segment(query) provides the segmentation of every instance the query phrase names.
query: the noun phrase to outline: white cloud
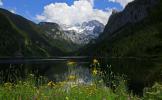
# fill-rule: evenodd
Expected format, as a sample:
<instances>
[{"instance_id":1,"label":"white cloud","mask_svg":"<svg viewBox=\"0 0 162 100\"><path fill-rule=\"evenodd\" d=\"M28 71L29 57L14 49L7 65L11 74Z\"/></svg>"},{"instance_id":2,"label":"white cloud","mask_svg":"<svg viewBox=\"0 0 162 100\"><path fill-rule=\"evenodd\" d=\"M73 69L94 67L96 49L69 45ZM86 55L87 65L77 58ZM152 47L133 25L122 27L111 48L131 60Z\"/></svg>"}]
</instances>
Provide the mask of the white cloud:
<instances>
[{"instance_id":1,"label":"white cloud","mask_svg":"<svg viewBox=\"0 0 162 100\"><path fill-rule=\"evenodd\" d=\"M115 2L120 4L123 8L130 2L135 1L133 0L107 0L110 2Z\"/></svg>"},{"instance_id":2,"label":"white cloud","mask_svg":"<svg viewBox=\"0 0 162 100\"><path fill-rule=\"evenodd\" d=\"M3 6L3 4L2 0L0 0L0 6Z\"/></svg>"},{"instance_id":3,"label":"white cloud","mask_svg":"<svg viewBox=\"0 0 162 100\"><path fill-rule=\"evenodd\" d=\"M92 7L94 4L94 0L86 0L91 3Z\"/></svg>"},{"instance_id":4,"label":"white cloud","mask_svg":"<svg viewBox=\"0 0 162 100\"><path fill-rule=\"evenodd\" d=\"M74 1L73 5L69 5L65 3L52 3L44 7L44 10L42 14L36 16L36 19L40 21L55 22L57 23L71 25L84 22L85 21L93 20L97 20L104 24L106 24L108 20L109 16L110 16L112 11L110 10L105 11L97 9L94 9L93 6L94 0L80 0L78 1Z\"/></svg>"},{"instance_id":5,"label":"white cloud","mask_svg":"<svg viewBox=\"0 0 162 100\"><path fill-rule=\"evenodd\" d=\"M12 9L8 11L10 11L11 12L15 14L16 14L16 10Z\"/></svg>"}]
</instances>

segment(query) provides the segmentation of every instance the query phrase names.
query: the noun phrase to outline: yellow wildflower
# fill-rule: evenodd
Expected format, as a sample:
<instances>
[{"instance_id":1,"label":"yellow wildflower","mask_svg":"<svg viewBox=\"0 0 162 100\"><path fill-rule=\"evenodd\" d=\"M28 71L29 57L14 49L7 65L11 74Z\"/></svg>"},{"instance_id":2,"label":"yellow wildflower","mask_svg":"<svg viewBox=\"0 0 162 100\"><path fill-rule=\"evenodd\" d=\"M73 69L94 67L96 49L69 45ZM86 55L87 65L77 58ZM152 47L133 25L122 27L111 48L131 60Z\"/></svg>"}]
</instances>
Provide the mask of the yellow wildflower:
<instances>
[{"instance_id":1,"label":"yellow wildflower","mask_svg":"<svg viewBox=\"0 0 162 100\"><path fill-rule=\"evenodd\" d=\"M72 67L75 66L76 66L76 62L72 61L68 61L67 63L68 64L66 65L71 67L72 65Z\"/></svg>"},{"instance_id":2,"label":"yellow wildflower","mask_svg":"<svg viewBox=\"0 0 162 100\"><path fill-rule=\"evenodd\" d=\"M9 87L7 86L12 86L12 83L8 82L9 83L5 83L4 86Z\"/></svg>"},{"instance_id":3,"label":"yellow wildflower","mask_svg":"<svg viewBox=\"0 0 162 100\"><path fill-rule=\"evenodd\" d=\"M71 74L68 78L68 80L76 80L76 76L72 75Z\"/></svg>"},{"instance_id":4,"label":"yellow wildflower","mask_svg":"<svg viewBox=\"0 0 162 100\"><path fill-rule=\"evenodd\" d=\"M99 61L97 59L93 59L93 64L99 64Z\"/></svg>"},{"instance_id":5,"label":"yellow wildflower","mask_svg":"<svg viewBox=\"0 0 162 100\"><path fill-rule=\"evenodd\" d=\"M58 82L57 86L62 87L66 84L66 81L61 81L63 82Z\"/></svg>"},{"instance_id":6,"label":"yellow wildflower","mask_svg":"<svg viewBox=\"0 0 162 100\"><path fill-rule=\"evenodd\" d=\"M6 83L4 84L5 88L9 89L10 91L12 89L13 85L14 84L7 82L9 83Z\"/></svg>"},{"instance_id":7,"label":"yellow wildflower","mask_svg":"<svg viewBox=\"0 0 162 100\"><path fill-rule=\"evenodd\" d=\"M93 75L97 75L98 72L96 68L94 68L92 72Z\"/></svg>"},{"instance_id":8,"label":"yellow wildflower","mask_svg":"<svg viewBox=\"0 0 162 100\"><path fill-rule=\"evenodd\" d=\"M47 85L50 87L54 87L55 85L53 81L50 81Z\"/></svg>"}]
</instances>

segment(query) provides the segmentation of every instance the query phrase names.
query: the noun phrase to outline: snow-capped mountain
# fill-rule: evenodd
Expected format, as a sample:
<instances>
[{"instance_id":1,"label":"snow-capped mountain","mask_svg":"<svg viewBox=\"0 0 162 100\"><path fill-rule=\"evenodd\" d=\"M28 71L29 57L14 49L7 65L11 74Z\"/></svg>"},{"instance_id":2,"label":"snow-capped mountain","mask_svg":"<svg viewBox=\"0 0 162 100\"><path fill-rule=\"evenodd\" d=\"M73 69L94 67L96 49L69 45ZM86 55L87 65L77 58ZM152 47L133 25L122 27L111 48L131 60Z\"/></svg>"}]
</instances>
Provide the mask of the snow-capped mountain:
<instances>
[{"instance_id":1,"label":"snow-capped mountain","mask_svg":"<svg viewBox=\"0 0 162 100\"><path fill-rule=\"evenodd\" d=\"M93 39L97 38L102 31L103 33L104 27L104 25L98 21L94 20L87 22L83 22L82 24L72 25L74 26L61 25L61 26L63 30L65 35L73 42L79 44L86 44L88 43Z\"/></svg>"},{"instance_id":2,"label":"snow-capped mountain","mask_svg":"<svg viewBox=\"0 0 162 100\"><path fill-rule=\"evenodd\" d=\"M81 23L83 24L69 25L60 25L58 28L58 25L50 23L49 24L46 22L42 22L40 25L44 27L46 27L46 31L47 35L48 35L56 39L57 38L61 39L61 38L68 41L73 42L73 43L83 45L88 43L93 39L97 38L102 31L103 33L104 27L104 25L98 21L94 20L90 21Z\"/></svg>"}]
</instances>

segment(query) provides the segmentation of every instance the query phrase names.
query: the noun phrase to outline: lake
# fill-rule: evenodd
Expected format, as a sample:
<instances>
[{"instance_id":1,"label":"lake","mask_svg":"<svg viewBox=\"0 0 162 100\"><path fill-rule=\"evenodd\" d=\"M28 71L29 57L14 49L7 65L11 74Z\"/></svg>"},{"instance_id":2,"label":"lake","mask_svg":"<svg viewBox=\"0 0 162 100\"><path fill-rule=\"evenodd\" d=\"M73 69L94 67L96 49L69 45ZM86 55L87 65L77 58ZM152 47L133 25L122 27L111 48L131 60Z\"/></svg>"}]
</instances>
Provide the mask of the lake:
<instances>
[{"instance_id":1,"label":"lake","mask_svg":"<svg viewBox=\"0 0 162 100\"><path fill-rule=\"evenodd\" d=\"M66 76L70 73L74 74L79 77L78 78L80 82L89 83L91 82L92 78L90 67L94 58L92 57L82 56L78 57L72 56L74 57L54 57L49 59L37 58L30 58L26 59L18 58L0 58L0 77L1 83L5 81L13 81L13 82L19 77L23 78L26 74L33 73L36 75L41 76L39 75L44 76L48 78L50 80L56 81L60 81L65 80ZM152 86L155 81L157 82L162 81L162 61L161 59L145 58L138 58L134 57L124 58L97 57L96 59L98 59L101 66L103 70L107 70L105 66L110 65L112 66L112 71L116 74L123 75L121 74L126 75L128 83L128 89L133 91L138 94L142 93L143 88L147 86ZM76 64L75 65L71 71L71 67L68 66L68 62L73 62Z\"/></svg>"}]
</instances>

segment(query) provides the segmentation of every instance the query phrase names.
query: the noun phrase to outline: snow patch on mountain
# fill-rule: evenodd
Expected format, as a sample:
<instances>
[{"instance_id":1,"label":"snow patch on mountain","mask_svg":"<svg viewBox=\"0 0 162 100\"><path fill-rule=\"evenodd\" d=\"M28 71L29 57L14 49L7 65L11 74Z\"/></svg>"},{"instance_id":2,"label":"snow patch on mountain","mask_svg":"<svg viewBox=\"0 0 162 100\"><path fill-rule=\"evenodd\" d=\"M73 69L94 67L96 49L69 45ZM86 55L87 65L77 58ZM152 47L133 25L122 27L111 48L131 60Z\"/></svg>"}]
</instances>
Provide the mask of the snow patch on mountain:
<instances>
[{"instance_id":1,"label":"snow patch on mountain","mask_svg":"<svg viewBox=\"0 0 162 100\"><path fill-rule=\"evenodd\" d=\"M94 20L91 21L82 23L83 24L78 24L71 26L64 25L60 25L66 36L67 37L73 42L77 44L88 44L91 40L96 38L98 37L100 33L102 33L104 29L104 25L98 21Z\"/></svg>"},{"instance_id":2,"label":"snow patch on mountain","mask_svg":"<svg viewBox=\"0 0 162 100\"><path fill-rule=\"evenodd\" d=\"M48 27L48 30L46 30L46 33L51 34L49 35L53 37L53 38L58 39L58 38L61 39L61 38L65 40L70 41L76 44L83 45L88 44L91 40L96 39L99 35L99 34L103 32L104 28L104 25L98 21L94 20L91 21L85 22L84 22L81 24L76 24L71 26L69 25L63 25L63 24L56 27L52 27L51 24L49 27L48 23L46 23L46 27Z\"/></svg>"}]
</instances>

